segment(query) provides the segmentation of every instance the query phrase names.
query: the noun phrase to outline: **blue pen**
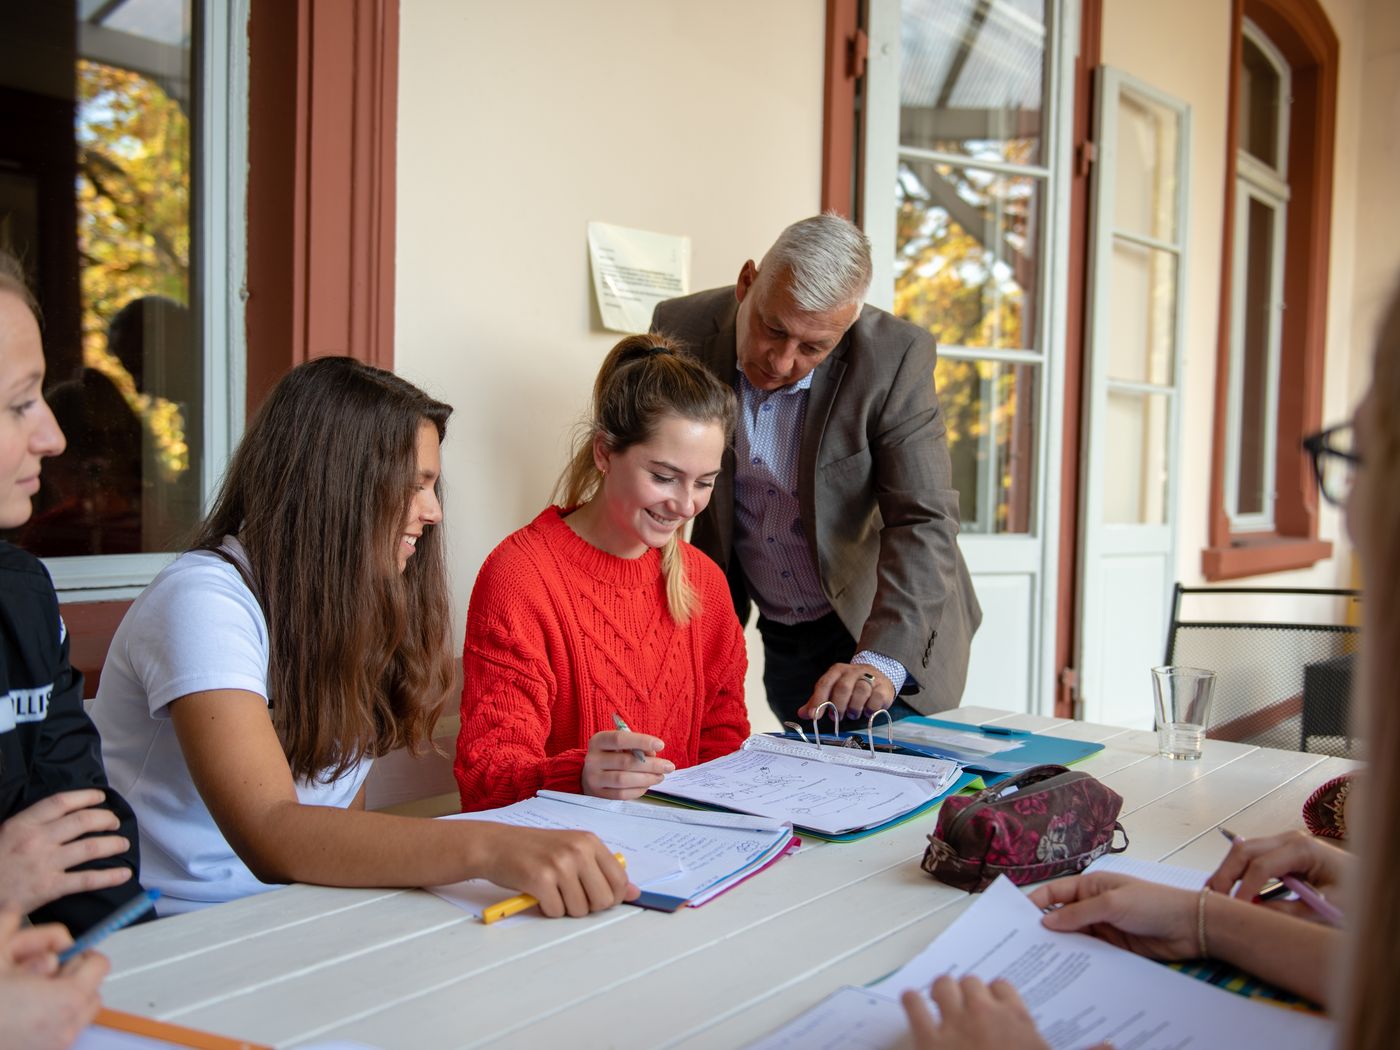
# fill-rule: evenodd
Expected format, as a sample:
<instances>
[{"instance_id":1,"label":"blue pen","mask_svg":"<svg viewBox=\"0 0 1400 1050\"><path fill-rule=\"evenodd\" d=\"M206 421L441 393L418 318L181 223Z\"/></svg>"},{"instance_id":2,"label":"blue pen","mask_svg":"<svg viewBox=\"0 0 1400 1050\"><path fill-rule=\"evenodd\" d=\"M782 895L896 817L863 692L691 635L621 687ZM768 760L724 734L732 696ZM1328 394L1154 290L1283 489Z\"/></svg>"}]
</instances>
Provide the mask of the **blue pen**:
<instances>
[{"instance_id":1,"label":"blue pen","mask_svg":"<svg viewBox=\"0 0 1400 1050\"><path fill-rule=\"evenodd\" d=\"M983 734L1010 737L1020 737L1032 735L1031 731L988 724L984 724L976 726Z\"/></svg>"},{"instance_id":2,"label":"blue pen","mask_svg":"<svg viewBox=\"0 0 1400 1050\"><path fill-rule=\"evenodd\" d=\"M160 890L151 888L117 908L108 918L92 928L57 956L60 966L79 954L92 948L111 934L129 925L150 910L161 894Z\"/></svg>"}]
</instances>

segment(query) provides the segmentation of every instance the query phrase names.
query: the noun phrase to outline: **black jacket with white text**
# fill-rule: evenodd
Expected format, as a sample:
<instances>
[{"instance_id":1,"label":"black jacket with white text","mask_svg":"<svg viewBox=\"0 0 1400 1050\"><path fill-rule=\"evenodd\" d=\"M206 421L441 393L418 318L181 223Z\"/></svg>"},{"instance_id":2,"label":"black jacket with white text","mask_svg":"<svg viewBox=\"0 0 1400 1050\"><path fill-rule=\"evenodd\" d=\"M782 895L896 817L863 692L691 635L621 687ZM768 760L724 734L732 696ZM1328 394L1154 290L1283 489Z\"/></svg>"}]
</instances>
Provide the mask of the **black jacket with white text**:
<instances>
[{"instance_id":1,"label":"black jacket with white text","mask_svg":"<svg viewBox=\"0 0 1400 1050\"><path fill-rule=\"evenodd\" d=\"M86 867L128 866L134 874L126 883L110 889L64 897L38 909L29 916L36 923L56 921L65 924L76 938L140 891L136 820L129 804L107 784L97 731L82 707L82 675L70 666L68 639L51 579L40 561L26 552L0 540L0 822L59 791L96 787L106 790L105 806L119 818L120 832L131 843L126 853L89 863Z\"/></svg>"}]
</instances>

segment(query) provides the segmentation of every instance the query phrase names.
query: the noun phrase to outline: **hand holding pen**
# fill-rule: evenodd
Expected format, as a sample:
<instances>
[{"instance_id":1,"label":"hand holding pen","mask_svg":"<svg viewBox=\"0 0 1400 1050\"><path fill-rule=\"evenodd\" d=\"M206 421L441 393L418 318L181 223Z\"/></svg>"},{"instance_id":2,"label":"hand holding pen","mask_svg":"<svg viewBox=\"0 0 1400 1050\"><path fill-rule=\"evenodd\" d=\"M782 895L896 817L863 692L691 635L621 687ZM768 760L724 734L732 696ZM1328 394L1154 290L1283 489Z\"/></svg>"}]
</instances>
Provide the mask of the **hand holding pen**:
<instances>
[{"instance_id":1,"label":"hand holding pen","mask_svg":"<svg viewBox=\"0 0 1400 1050\"><path fill-rule=\"evenodd\" d=\"M1298 901L1272 901L1273 906L1288 910L1301 917L1336 925L1341 923L1345 881L1352 866L1352 858L1344 850L1297 830L1276 835L1244 839L1221 827L1220 832L1233 843L1230 850L1207 884L1212 890L1248 901L1255 900L1270 882L1276 879L1299 897Z\"/></svg>"},{"instance_id":2,"label":"hand holding pen","mask_svg":"<svg viewBox=\"0 0 1400 1050\"><path fill-rule=\"evenodd\" d=\"M7 1047L13 1039L17 1045L70 1046L100 1008L99 987L110 966L102 955L88 951L60 968L57 956L73 942L66 928L56 923L21 929L21 914L12 908L0 908L0 1013L8 1039L1 1040Z\"/></svg>"},{"instance_id":3,"label":"hand holding pen","mask_svg":"<svg viewBox=\"0 0 1400 1050\"><path fill-rule=\"evenodd\" d=\"M664 742L648 734L632 732L618 714L614 714L613 719L618 728L614 731L601 731L591 736L581 775L581 785L585 794L614 799L634 799L661 782L664 776L674 771L674 764L655 755L664 748Z\"/></svg>"}]
</instances>

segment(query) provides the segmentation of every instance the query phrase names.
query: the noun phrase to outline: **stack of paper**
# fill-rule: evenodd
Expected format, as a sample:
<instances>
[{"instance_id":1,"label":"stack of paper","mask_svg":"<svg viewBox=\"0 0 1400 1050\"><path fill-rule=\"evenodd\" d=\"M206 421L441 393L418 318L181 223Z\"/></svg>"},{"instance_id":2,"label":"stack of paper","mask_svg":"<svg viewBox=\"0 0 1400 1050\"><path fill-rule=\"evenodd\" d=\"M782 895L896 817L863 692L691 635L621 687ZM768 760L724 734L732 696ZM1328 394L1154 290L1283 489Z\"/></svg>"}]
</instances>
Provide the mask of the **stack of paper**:
<instances>
[{"instance_id":1,"label":"stack of paper","mask_svg":"<svg viewBox=\"0 0 1400 1050\"><path fill-rule=\"evenodd\" d=\"M669 774L652 795L772 818L825 835L840 835L880 827L920 812L959 786L960 768L953 761L881 754L754 736L736 753Z\"/></svg>"},{"instance_id":2,"label":"stack of paper","mask_svg":"<svg viewBox=\"0 0 1400 1050\"><path fill-rule=\"evenodd\" d=\"M590 831L626 858L629 877L644 893L636 903L661 910L674 910L684 905L699 906L776 860L794 843L792 827L781 821L731 814L688 811L641 802L616 801L543 790L537 796L500 809L453 815L439 819L491 821L525 827ZM514 893L480 879L430 889L436 894L475 914Z\"/></svg>"},{"instance_id":3,"label":"stack of paper","mask_svg":"<svg viewBox=\"0 0 1400 1050\"><path fill-rule=\"evenodd\" d=\"M1146 1050L1199 1050L1222 1046L1267 1046L1274 1050L1304 1050L1331 1045L1332 1029L1327 1019L1239 997L1087 935L1049 932L1041 924L1040 911L1003 875L919 956L890 976L865 989L843 988L785 1027L752 1046L751 1050L780 1050L784 1048L857 1047L868 1050L899 1046L907 1027L898 996L908 988L926 994L935 977L975 975L988 982L1002 976L1017 988L1044 1039L1055 1050L1074 1050L1103 1042Z\"/></svg>"}]
</instances>

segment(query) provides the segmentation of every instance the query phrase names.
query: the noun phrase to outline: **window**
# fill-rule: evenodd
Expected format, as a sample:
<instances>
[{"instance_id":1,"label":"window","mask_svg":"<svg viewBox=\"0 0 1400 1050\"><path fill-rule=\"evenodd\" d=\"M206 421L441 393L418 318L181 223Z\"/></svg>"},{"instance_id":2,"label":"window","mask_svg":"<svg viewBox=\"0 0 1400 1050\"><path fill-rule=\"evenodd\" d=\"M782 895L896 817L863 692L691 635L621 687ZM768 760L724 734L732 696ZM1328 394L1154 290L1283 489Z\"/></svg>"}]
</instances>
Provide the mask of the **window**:
<instances>
[{"instance_id":1,"label":"window","mask_svg":"<svg viewBox=\"0 0 1400 1050\"><path fill-rule=\"evenodd\" d=\"M1219 580L1309 566L1330 555L1331 544L1317 539L1317 497L1300 441L1320 425L1330 240L1333 144L1335 139L1338 56L1337 38L1318 0L1235 0L1226 182L1227 188L1216 390L1216 420L1208 544L1201 561L1206 579Z\"/></svg>"},{"instance_id":2,"label":"window","mask_svg":"<svg viewBox=\"0 0 1400 1050\"><path fill-rule=\"evenodd\" d=\"M903 0L900 23L901 49L893 313L930 330L938 344L936 383L945 417L955 488L960 492L963 533L1028 533L1031 528L1044 333L1042 326L1043 230L1050 170L1046 147L1049 31L1044 3L936 3Z\"/></svg>"},{"instance_id":3,"label":"window","mask_svg":"<svg viewBox=\"0 0 1400 1050\"><path fill-rule=\"evenodd\" d=\"M204 499L227 456L233 423L227 408L226 376L240 354L241 324L231 333L226 326L229 269L224 222L230 199L223 160L240 135L228 133L230 16L206 0L78 0L71 4L7 5L0 16L0 243L24 260L44 310L48 399L69 443L64 453L46 463L32 521L7 537L45 558L64 597L127 594L150 579L199 520Z\"/></svg>"},{"instance_id":4,"label":"window","mask_svg":"<svg viewBox=\"0 0 1400 1050\"><path fill-rule=\"evenodd\" d=\"M1289 127L1290 71L1282 56L1252 22L1245 20L1239 73L1235 191L1226 462L1226 508L1234 532L1274 530L1278 397L1283 303L1282 294L1286 214L1289 197L1287 178L1287 139Z\"/></svg>"}]
</instances>

